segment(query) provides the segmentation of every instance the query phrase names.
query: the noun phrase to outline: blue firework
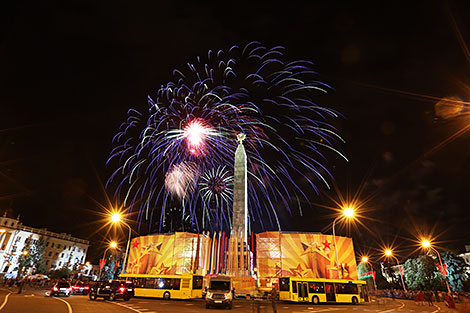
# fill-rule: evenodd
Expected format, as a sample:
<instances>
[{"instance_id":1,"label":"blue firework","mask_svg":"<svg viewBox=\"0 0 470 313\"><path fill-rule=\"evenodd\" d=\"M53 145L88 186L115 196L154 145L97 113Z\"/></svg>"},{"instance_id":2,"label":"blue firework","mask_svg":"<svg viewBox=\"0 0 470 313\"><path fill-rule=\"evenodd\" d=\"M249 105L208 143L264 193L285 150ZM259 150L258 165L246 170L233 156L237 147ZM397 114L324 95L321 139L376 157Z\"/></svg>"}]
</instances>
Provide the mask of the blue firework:
<instances>
[{"instance_id":1,"label":"blue firework","mask_svg":"<svg viewBox=\"0 0 470 313\"><path fill-rule=\"evenodd\" d=\"M209 51L206 57L197 57L196 63L188 63L184 70L174 70L173 79L148 98L149 110L142 112L132 109L113 141L116 145L107 163L115 169L106 186L113 190L119 203L140 212L139 219L156 214L163 218L165 209L171 201L175 201L175 190L184 190L179 206L185 213L190 215L197 228L202 229L200 222L208 200L203 190L205 175L224 165L226 171L233 173L234 152L237 145L236 134L243 132L247 138L244 143L248 159L248 182L250 221L259 223L261 228L280 227L277 211L281 208L290 211L291 195L307 199L318 192L317 183L327 185L332 176L328 169L329 151L344 157L339 148L342 140L330 122L339 117L338 113L327 107L319 105L315 100L330 88L320 81L311 61L286 61L282 47L267 48L256 42L243 47L234 46L227 51ZM192 177L185 180L185 186L172 186L164 180L171 174L184 174L169 172L186 168L191 163L191 172L180 177ZM218 205L225 205L228 210L231 206L222 200ZM206 225L210 229L216 226Z\"/></svg>"}]
</instances>

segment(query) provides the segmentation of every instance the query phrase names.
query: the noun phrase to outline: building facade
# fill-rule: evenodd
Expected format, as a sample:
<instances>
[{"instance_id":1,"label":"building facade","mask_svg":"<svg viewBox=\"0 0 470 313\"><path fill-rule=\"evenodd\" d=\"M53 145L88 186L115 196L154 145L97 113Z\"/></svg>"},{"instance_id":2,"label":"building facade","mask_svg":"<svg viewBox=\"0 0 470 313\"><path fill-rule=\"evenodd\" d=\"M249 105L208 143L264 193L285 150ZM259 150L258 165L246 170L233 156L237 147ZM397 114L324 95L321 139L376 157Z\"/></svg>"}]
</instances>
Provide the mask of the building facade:
<instances>
[{"instance_id":1,"label":"building facade","mask_svg":"<svg viewBox=\"0 0 470 313\"><path fill-rule=\"evenodd\" d=\"M43 229L34 228L25 226L20 222L19 218L15 219L8 217L4 214L0 219L0 275L7 278L16 278L20 269L18 265L22 253L30 253L27 250L27 242L31 240L31 244L35 244L42 237L45 243L43 258L47 273L51 270L62 268L77 269L85 264L87 252L89 247L89 241L73 237L71 235L63 233L59 234Z\"/></svg>"}]
</instances>

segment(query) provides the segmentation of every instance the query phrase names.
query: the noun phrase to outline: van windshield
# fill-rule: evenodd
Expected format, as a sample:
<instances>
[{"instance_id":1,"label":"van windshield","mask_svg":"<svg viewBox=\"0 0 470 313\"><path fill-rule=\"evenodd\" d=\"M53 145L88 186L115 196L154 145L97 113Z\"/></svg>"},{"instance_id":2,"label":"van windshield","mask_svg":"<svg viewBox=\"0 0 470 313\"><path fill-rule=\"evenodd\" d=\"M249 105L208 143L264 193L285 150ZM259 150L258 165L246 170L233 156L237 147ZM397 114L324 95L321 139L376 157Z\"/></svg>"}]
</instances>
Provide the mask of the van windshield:
<instances>
[{"instance_id":1,"label":"van windshield","mask_svg":"<svg viewBox=\"0 0 470 313\"><path fill-rule=\"evenodd\" d=\"M215 290L225 290L229 291L230 289L230 282L228 281L211 281L210 284L210 289Z\"/></svg>"}]
</instances>

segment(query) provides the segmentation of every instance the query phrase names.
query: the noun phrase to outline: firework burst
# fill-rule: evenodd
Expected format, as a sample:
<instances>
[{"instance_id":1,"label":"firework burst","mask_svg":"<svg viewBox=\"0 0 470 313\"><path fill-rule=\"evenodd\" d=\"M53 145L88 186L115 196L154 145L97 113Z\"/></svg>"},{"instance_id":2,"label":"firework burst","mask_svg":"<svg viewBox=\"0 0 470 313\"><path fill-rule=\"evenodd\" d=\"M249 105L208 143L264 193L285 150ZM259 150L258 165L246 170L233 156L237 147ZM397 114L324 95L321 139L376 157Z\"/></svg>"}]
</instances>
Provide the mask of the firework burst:
<instances>
[{"instance_id":1,"label":"firework burst","mask_svg":"<svg viewBox=\"0 0 470 313\"><path fill-rule=\"evenodd\" d=\"M113 150L108 161L115 169L108 181L108 187L114 190L119 202L142 213L156 210L162 213L167 204L175 195L184 200L181 204L184 210L188 210L197 228L202 228L203 209L215 206L224 206L225 216L230 212L232 198L227 183L233 172L234 154L237 144L236 133L245 133L247 138L244 142L248 160L248 182L250 221L257 221L262 228L266 228L265 221L275 227L281 227L276 212L282 205L290 212L291 194L308 199L311 192L318 193L317 183L327 185L332 176L328 170L329 151L343 156L337 146L342 141L329 121L338 117L336 112L315 102L316 97L325 93L330 87L317 80L317 75L312 69L312 63L307 61L285 62L282 47L266 48L258 43L252 43L244 47L234 46L227 51L209 51L205 58L198 57L196 63L188 63L185 70L174 70L174 79L148 98L149 108L144 114L130 109L128 118L114 139L116 146ZM204 228L213 229L210 223Z\"/></svg>"}]
</instances>

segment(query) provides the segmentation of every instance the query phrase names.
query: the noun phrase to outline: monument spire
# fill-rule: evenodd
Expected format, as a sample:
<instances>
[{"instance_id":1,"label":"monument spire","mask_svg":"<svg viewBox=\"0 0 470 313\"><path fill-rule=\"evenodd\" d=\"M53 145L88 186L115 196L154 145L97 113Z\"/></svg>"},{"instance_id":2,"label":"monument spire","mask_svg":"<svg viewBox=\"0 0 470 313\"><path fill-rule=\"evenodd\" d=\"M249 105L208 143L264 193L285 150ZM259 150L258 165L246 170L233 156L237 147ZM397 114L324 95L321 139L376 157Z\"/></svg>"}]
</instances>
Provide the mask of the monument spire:
<instances>
[{"instance_id":1,"label":"monument spire","mask_svg":"<svg viewBox=\"0 0 470 313\"><path fill-rule=\"evenodd\" d=\"M232 221L232 231L231 233L232 237L239 238L246 244L247 238L247 168L247 159L243 143L246 137L244 133L238 133L237 138L239 143L235 151L234 170L233 214Z\"/></svg>"}]
</instances>

